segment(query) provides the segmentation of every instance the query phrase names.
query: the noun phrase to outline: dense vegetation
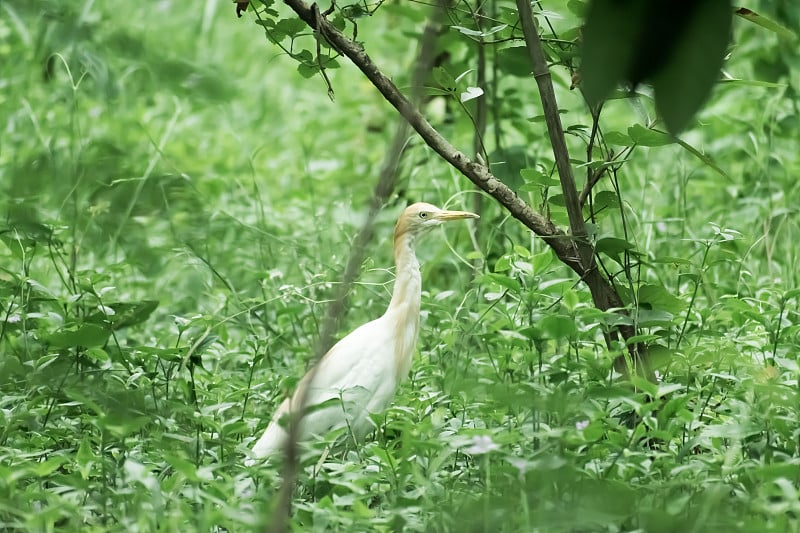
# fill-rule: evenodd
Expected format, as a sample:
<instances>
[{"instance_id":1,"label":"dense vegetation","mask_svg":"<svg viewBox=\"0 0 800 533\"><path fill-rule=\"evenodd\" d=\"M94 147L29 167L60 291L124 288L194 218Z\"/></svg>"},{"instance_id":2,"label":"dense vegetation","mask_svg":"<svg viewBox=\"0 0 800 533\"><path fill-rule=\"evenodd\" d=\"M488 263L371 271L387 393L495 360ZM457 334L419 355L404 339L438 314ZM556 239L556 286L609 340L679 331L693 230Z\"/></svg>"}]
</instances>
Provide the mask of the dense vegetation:
<instances>
[{"instance_id":1,"label":"dense vegetation","mask_svg":"<svg viewBox=\"0 0 800 533\"><path fill-rule=\"evenodd\" d=\"M283 6L272 6L282 26L256 25L252 6L240 20L229 3L39 1L0 4L0 188L0 528L12 531L162 531L254 530L269 520L280 477L278 468L242 466L248 448L281 398L307 367L327 307L365 215L399 117L344 57L325 64L335 99L329 99L310 31ZM626 347L605 344L602 333L625 317L596 309L589 292L551 249L410 134L393 194L382 212L339 333L381 314L392 286L390 234L395 216L411 200L474 210L480 196L481 221L432 234L419 248L423 269L423 329L411 377L364 447L334 453L321 464L309 453L298 478L291 525L295 530L522 531L797 531L800 508L800 312L799 57L791 37L736 19L721 81L679 142L661 131L648 90L607 101L600 118L603 163L585 161L594 119L571 77L583 2L572 1L537 17L546 40L561 114L580 188L588 168L609 168L592 191L586 214L599 259L627 304L641 342L657 363L656 382L613 372L612 362ZM567 223L536 87L515 48L521 44L513 2L488 3L492 24L471 27L477 7L465 2L451 12L437 43L439 71L429 81L424 110L435 127L464 153L473 154L478 100L489 102L484 148L494 174L562 227ZM408 39L419 34L430 12L423 3L390 2L350 6L336 23L363 43L376 63L405 90L417 55ZM485 48L489 67L485 95L475 93L476 37L499 41ZM800 17L777 1L751 5L798 32ZM294 58L263 37L265 28Z\"/></svg>"}]
</instances>

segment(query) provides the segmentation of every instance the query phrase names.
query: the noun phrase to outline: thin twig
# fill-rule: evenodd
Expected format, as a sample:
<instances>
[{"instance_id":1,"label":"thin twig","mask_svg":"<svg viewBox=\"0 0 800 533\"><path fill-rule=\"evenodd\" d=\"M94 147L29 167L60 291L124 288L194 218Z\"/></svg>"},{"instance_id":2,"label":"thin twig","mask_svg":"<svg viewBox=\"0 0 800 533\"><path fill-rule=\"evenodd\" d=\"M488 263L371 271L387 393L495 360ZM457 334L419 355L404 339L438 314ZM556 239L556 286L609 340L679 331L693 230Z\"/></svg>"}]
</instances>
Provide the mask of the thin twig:
<instances>
[{"instance_id":1,"label":"thin twig","mask_svg":"<svg viewBox=\"0 0 800 533\"><path fill-rule=\"evenodd\" d=\"M586 182L583 189L579 195L579 204L582 209L591 193L594 186L602 176L604 172L605 168L592 169L590 164L593 160L593 154L595 143L599 130L599 118L602 107L602 103L595 108L591 108L592 122L592 127L586 150L587 156L587 175ZM592 221L594 222L594 212L591 210Z\"/></svg>"},{"instance_id":2,"label":"thin twig","mask_svg":"<svg viewBox=\"0 0 800 533\"><path fill-rule=\"evenodd\" d=\"M486 130L488 106L488 97L495 99L487 84L486 68L487 64L486 57L486 46L481 35L476 41L477 60L476 73L476 85L484 91L483 95L475 100L476 111L474 121L475 133L473 139L473 152L477 160L482 155L484 159L483 163L491 169L491 162L489 158L484 139ZM483 210L483 195L478 194L474 196L473 211L480 215ZM477 28L482 29L481 18L484 6L480 4L472 15ZM478 248L480 225L476 225L472 237L474 247ZM473 264L478 265L480 260L476 259ZM474 269L474 275L478 274L479 270Z\"/></svg>"},{"instance_id":3,"label":"thin twig","mask_svg":"<svg viewBox=\"0 0 800 533\"><path fill-rule=\"evenodd\" d=\"M332 84L327 74L326 69L321 60L321 44L319 36L315 34L317 58L317 64L320 72L326 84L328 96L333 102L335 100L335 96ZM316 17L320 17L319 9L316 3L312 5ZM329 9L325 11L325 15L330 14L335 8L335 3L332 3Z\"/></svg>"}]
</instances>

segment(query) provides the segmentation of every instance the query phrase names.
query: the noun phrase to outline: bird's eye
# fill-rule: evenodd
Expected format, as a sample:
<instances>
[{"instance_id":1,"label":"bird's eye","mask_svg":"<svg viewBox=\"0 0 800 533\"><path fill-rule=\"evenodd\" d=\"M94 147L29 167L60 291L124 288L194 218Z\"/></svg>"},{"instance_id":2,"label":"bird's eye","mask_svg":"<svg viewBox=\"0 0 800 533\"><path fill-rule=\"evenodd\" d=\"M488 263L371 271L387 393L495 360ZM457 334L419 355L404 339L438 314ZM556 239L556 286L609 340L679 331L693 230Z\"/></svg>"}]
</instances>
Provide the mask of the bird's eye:
<instances>
[{"instance_id":1,"label":"bird's eye","mask_svg":"<svg viewBox=\"0 0 800 533\"><path fill-rule=\"evenodd\" d=\"M428 217L428 213L426 212L420 212L418 216L422 219L426 219Z\"/></svg>"}]
</instances>

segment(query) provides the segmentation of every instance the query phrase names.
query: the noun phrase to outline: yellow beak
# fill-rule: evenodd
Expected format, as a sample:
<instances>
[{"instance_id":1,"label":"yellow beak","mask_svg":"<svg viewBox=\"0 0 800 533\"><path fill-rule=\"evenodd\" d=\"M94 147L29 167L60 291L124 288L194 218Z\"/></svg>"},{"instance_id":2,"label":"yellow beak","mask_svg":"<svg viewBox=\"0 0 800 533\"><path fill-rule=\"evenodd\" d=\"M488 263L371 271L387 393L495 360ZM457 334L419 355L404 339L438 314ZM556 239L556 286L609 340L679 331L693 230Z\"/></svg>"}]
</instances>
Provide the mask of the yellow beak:
<instances>
[{"instance_id":1,"label":"yellow beak","mask_svg":"<svg viewBox=\"0 0 800 533\"><path fill-rule=\"evenodd\" d=\"M471 212L442 210L435 214L434 218L443 222L447 221L463 219L471 218L475 219L480 218L480 216Z\"/></svg>"}]
</instances>

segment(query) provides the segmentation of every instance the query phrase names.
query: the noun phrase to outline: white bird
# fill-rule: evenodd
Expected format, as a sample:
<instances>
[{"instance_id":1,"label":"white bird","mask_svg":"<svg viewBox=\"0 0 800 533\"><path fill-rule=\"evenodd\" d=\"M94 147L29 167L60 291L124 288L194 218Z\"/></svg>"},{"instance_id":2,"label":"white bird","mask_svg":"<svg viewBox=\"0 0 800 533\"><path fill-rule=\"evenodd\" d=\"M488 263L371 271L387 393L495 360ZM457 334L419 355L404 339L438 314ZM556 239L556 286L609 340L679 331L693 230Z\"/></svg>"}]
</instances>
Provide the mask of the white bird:
<instances>
[{"instance_id":1,"label":"white bird","mask_svg":"<svg viewBox=\"0 0 800 533\"><path fill-rule=\"evenodd\" d=\"M300 402L304 403L303 414L298 431L299 441L305 441L314 435L324 435L332 429L348 427L355 439L361 439L369 432L372 422L368 414L383 411L394 396L397 388L409 373L418 335L420 315L421 277L415 251L416 240L423 234L447 221L480 217L474 213L443 210L426 203L416 203L404 209L397 222L394 233L394 254L396 266L396 277L391 300L385 313L379 318L361 326L336 343L300 381L294 393L280 404L264 433L252 448L252 457L261 458L272 456L282 451L286 444L288 419L295 414Z\"/></svg>"}]
</instances>

